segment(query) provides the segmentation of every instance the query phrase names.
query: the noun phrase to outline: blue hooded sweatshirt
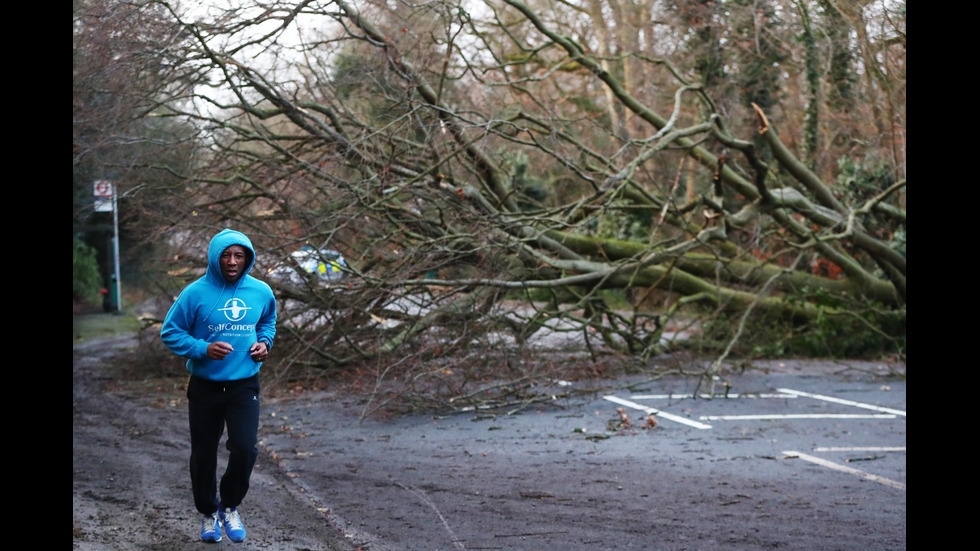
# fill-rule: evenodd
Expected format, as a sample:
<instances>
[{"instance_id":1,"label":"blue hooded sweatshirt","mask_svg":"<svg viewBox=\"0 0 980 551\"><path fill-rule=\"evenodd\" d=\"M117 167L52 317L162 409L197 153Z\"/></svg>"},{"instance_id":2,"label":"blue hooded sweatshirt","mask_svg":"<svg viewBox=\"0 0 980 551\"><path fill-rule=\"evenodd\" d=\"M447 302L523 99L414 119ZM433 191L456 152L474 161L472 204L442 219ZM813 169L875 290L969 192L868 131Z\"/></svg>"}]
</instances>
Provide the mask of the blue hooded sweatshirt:
<instances>
[{"instance_id":1,"label":"blue hooded sweatshirt","mask_svg":"<svg viewBox=\"0 0 980 551\"><path fill-rule=\"evenodd\" d=\"M219 381L246 379L258 373L261 363L253 360L249 351L250 347L261 340L271 349L276 329L276 303L271 288L265 283L248 275L255 262L255 252L250 240L242 233L226 229L213 237L208 250L208 267L205 275L187 286L181 293L167 314L161 332L162 341L172 352L187 359L186 367L192 376ZM240 278L234 283L229 283L221 273L219 260L223 251L231 245L240 245L250 253L248 264ZM231 344L233 351L222 360L213 360L207 357L208 344L220 341Z\"/></svg>"}]
</instances>

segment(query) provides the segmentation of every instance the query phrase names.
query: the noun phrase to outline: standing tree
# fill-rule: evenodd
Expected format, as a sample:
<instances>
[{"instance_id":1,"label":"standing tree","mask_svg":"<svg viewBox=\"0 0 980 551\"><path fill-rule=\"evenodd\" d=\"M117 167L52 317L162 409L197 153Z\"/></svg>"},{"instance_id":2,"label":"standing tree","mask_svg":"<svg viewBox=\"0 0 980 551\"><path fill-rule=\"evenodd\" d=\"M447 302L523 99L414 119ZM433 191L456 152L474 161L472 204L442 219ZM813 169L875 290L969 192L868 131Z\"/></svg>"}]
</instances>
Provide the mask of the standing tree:
<instances>
[{"instance_id":1,"label":"standing tree","mask_svg":"<svg viewBox=\"0 0 980 551\"><path fill-rule=\"evenodd\" d=\"M186 181L174 174L186 174L194 161L196 128L170 115L172 110L163 108L163 102L178 102L183 88L200 84L193 76L185 74L181 48L184 29L160 6L151 2L137 3L114 0L78 0L73 3L73 233L100 249L105 273L112 273L108 240L112 233L111 215L93 212L93 181L110 179L124 198L120 203L122 232L128 237L122 243L134 243L153 233L156 220L143 215L149 211L156 217L168 203L158 200L181 188Z\"/></svg>"}]
</instances>

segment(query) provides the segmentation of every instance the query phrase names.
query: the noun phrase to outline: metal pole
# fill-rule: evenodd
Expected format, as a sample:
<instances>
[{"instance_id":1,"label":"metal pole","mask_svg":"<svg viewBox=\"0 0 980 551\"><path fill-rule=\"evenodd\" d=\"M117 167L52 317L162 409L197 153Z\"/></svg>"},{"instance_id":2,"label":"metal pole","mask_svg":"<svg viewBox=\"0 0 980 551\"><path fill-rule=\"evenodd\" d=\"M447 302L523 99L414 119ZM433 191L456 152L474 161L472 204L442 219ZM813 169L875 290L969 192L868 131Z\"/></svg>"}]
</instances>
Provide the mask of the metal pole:
<instances>
[{"instance_id":1,"label":"metal pole","mask_svg":"<svg viewBox=\"0 0 980 551\"><path fill-rule=\"evenodd\" d=\"M119 248L118 213L117 186L113 184L112 191L113 213L113 245L114 265L116 285L116 311L121 313L121 282L120 271Z\"/></svg>"}]
</instances>

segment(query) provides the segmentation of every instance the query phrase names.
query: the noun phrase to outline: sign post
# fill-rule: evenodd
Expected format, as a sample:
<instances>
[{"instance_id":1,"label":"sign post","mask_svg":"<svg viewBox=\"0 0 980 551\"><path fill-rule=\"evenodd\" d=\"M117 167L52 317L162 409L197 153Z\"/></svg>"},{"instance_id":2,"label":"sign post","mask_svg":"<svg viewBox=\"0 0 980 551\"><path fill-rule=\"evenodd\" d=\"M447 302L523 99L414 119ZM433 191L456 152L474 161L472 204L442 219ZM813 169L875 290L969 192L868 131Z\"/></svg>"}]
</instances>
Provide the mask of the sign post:
<instances>
[{"instance_id":1,"label":"sign post","mask_svg":"<svg viewBox=\"0 0 980 551\"><path fill-rule=\"evenodd\" d=\"M113 216L113 272L115 301L115 311L121 311L121 285L119 255L118 210L117 196L114 185L109 180L96 180L93 184L93 188L95 212L112 212Z\"/></svg>"}]
</instances>

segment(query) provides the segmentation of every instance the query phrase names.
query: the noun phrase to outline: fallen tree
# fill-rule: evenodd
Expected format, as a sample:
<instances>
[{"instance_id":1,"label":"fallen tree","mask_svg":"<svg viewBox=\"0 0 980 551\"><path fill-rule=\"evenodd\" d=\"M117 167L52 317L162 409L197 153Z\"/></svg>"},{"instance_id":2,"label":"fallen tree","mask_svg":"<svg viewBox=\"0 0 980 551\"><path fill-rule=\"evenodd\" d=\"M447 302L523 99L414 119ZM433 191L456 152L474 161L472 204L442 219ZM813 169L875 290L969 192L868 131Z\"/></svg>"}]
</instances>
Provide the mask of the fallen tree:
<instances>
[{"instance_id":1,"label":"fallen tree","mask_svg":"<svg viewBox=\"0 0 980 551\"><path fill-rule=\"evenodd\" d=\"M273 268L302 246L333 249L344 255L344 279L327 283L299 269L297 279L271 280L282 298L281 334L290 339L288 362L330 368L372 365L380 378L429 371L432 361L465 357L474 346L490 358L527 345L542 331L577 331L594 355L599 349L645 360L676 346L695 346L716 355L711 374L755 326L832 341L855 331L867 337L851 347L828 345L828 354L905 354L906 257L905 253L904 160L855 193L834 163L800 159L776 125L799 126L791 105L717 104L708 79L676 67L694 63L694 48L670 62L627 47L637 38L593 2L536 4L505 0L480 3L269 2L210 15L196 22L163 1L190 38L184 57L202 79L193 94L173 98L167 114L194 120L211 143L205 164L184 175L185 216L165 221L175 230L198 226L203 236L216 224L231 224L254 236L264 268ZM894 150L895 135L874 144L851 141L836 151L870 165L877 147ZM677 324L702 328L698 344L670 342L668 328ZM806 91L787 76L779 85L805 102ZM757 32L789 32L794 24L786 23ZM847 123L856 126L863 113L855 109ZM904 18L899 53L904 64ZM892 100L904 111L904 92Z\"/></svg>"}]
</instances>

